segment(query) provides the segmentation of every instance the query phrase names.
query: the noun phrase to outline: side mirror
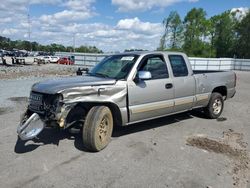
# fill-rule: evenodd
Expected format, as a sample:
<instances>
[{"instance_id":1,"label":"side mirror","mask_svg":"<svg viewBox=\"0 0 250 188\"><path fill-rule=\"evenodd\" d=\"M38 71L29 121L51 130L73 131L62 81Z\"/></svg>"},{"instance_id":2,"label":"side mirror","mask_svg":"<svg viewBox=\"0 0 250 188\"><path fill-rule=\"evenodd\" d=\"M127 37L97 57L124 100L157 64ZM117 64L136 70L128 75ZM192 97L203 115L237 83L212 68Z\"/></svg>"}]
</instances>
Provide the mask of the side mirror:
<instances>
[{"instance_id":1,"label":"side mirror","mask_svg":"<svg viewBox=\"0 0 250 188\"><path fill-rule=\"evenodd\" d=\"M148 80L152 78L152 76L150 72L148 71L139 71L138 74L138 78L141 80Z\"/></svg>"}]
</instances>

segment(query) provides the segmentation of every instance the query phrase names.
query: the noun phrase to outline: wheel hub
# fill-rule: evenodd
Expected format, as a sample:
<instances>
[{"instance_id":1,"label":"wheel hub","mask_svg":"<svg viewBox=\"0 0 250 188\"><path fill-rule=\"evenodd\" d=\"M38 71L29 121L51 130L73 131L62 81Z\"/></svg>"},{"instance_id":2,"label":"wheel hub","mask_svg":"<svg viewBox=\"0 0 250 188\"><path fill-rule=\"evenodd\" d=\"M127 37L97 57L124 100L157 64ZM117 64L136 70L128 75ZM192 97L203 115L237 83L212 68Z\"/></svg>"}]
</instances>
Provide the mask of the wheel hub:
<instances>
[{"instance_id":1,"label":"wheel hub","mask_svg":"<svg viewBox=\"0 0 250 188\"><path fill-rule=\"evenodd\" d=\"M219 114L220 113L222 108L222 104L221 100L217 99L216 99L213 104L213 113L215 114Z\"/></svg>"},{"instance_id":2,"label":"wheel hub","mask_svg":"<svg viewBox=\"0 0 250 188\"><path fill-rule=\"evenodd\" d=\"M103 142L106 140L108 131L108 127L109 123L107 117L104 117L101 122L99 126L99 131L98 129L99 137L100 141Z\"/></svg>"}]
</instances>

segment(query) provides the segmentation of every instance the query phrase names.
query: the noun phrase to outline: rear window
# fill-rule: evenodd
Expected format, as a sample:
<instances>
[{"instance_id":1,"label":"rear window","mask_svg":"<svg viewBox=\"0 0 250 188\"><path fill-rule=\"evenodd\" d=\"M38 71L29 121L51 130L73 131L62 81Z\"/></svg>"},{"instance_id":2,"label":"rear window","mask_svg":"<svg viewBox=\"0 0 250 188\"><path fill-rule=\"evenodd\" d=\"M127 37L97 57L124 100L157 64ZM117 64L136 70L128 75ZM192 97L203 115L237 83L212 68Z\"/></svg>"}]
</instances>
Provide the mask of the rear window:
<instances>
[{"instance_id":1,"label":"rear window","mask_svg":"<svg viewBox=\"0 0 250 188\"><path fill-rule=\"evenodd\" d=\"M177 77L181 77L186 76L188 75L188 71L185 60L184 59L181 55L169 55L169 58L173 73L174 76Z\"/></svg>"}]
</instances>

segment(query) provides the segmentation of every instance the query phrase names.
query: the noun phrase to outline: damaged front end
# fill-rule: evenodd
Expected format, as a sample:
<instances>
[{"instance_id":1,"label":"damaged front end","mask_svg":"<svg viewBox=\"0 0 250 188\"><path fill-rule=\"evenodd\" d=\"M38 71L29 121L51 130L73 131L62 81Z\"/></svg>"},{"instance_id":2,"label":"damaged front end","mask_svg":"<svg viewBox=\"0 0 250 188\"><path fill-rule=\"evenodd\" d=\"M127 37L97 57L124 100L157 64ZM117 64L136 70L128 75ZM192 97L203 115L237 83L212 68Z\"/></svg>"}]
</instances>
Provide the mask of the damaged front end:
<instances>
[{"instance_id":1,"label":"damaged front end","mask_svg":"<svg viewBox=\"0 0 250 188\"><path fill-rule=\"evenodd\" d=\"M44 129L45 125L43 121L41 119L37 113L33 113L26 121L22 121L22 122L17 128L17 132L21 140L26 140L33 139L35 137Z\"/></svg>"},{"instance_id":2,"label":"damaged front end","mask_svg":"<svg viewBox=\"0 0 250 188\"><path fill-rule=\"evenodd\" d=\"M17 133L22 140L28 140L33 138L40 134L44 128L51 127L63 129L72 128L81 128L84 123L85 117L89 110L96 105L106 105L110 107L113 113L115 120L119 121L119 124L125 124L127 121L127 112L126 103L127 89L125 80L119 82L107 80L107 84L102 80L103 83L94 85L74 85L74 87L71 85L59 84L52 87L48 84L43 83L34 85L30 94L29 103L27 110L24 114L20 124L17 129ZM67 83L66 79L63 83Z\"/></svg>"},{"instance_id":3,"label":"damaged front end","mask_svg":"<svg viewBox=\"0 0 250 188\"><path fill-rule=\"evenodd\" d=\"M42 132L42 131L46 126L55 127L61 127L61 128L65 126L65 119L70 108L69 108L62 103L63 99L62 95L58 94L53 95L51 94L44 94L35 92L31 92L29 100L29 103L28 108L21 119L21 121L17 128L17 132L21 140L28 140L32 139Z\"/></svg>"}]
</instances>

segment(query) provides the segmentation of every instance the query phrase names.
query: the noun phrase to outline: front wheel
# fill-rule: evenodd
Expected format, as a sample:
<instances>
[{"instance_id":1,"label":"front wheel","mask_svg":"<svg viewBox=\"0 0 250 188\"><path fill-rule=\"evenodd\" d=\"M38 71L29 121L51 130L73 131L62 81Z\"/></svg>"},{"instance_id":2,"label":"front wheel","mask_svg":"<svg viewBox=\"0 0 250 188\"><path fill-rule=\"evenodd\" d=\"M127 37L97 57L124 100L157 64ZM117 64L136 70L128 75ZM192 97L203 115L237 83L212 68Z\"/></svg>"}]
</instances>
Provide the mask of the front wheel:
<instances>
[{"instance_id":1,"label":"front wheel","mask_svg":"<svg viewBox=\"0 0 250 188\"><path fill-rule=\"evenodd\" d=\"M219 93L215 92L211 94L210 100L208 104L204 109L204 111L207 117L211 119L217 119L221 114L223 110L224 104L223 96Z\"/></svg>"},{"instance_id":2,"label":"front wheel","mask_svg":"<svg viewBox=\"0 0 250 188\"><path fill-rule=\"evenodd\" d=\"M96 106L91 108L87 115L84 123L82 137L83 135L83 143L86 148L91 151L99 151L105 148L109 143L110 142L113 129L113 119L112 114L109 108L105 106Z\"/></svg>"}]
</instances>

